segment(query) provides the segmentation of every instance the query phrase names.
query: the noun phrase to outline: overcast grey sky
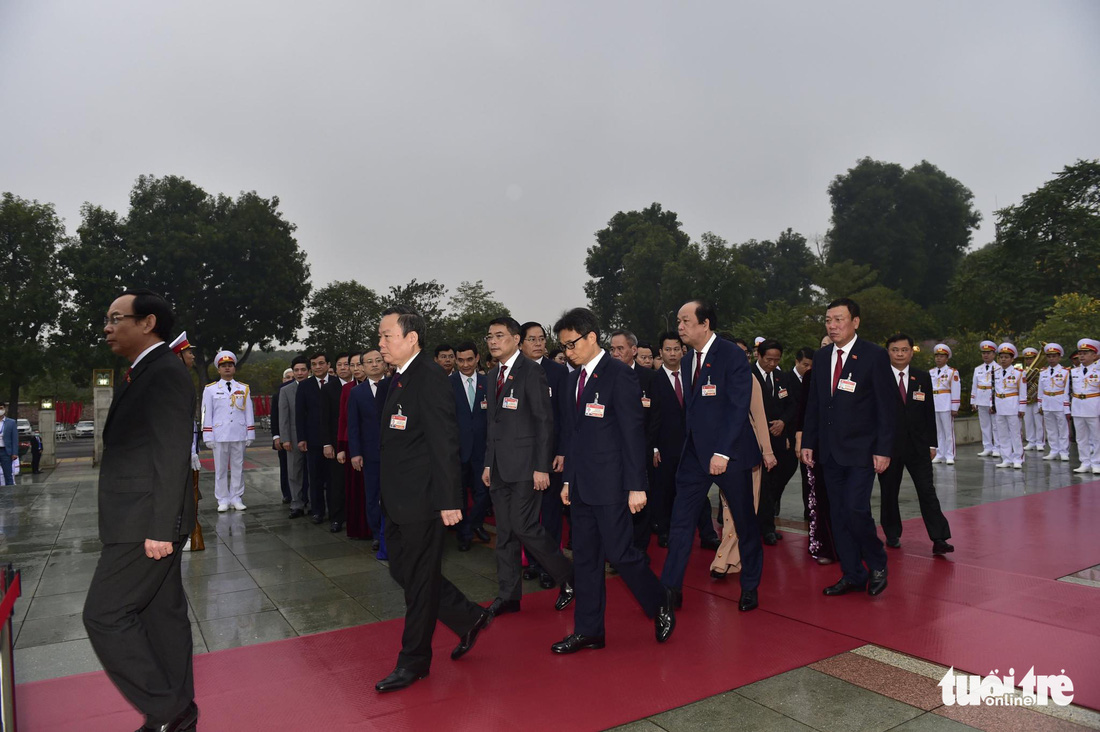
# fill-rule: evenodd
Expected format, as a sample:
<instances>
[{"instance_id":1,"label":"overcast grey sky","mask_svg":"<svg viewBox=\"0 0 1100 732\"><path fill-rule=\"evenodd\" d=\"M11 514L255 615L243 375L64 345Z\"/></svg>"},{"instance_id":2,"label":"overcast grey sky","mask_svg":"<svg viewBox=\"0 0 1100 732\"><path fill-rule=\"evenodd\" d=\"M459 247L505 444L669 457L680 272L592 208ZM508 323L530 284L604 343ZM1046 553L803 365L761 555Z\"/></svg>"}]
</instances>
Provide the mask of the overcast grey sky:
<instances>
[{"instance_id":1,"label":"overcast grey sky","mask_svg":"<svg viewBox=\"0 0 1100 732\"><path fill-rule=\"evenodd\" d=\"M910 166L926 158L973 190L984 219L975 244L992 239L992 211L1034 189L1076 158L1100 158L1100 2L833 2L438 2L69 2L0 0L0 191L54 203L74 234L84 200L126 213L129 190L138 174L179 174L212 193L277 195L310 261L314 286L352 277L380 292L412 278L437 279L449 287L479 278L522 319L552 320L566 307L583 304L584 252L612 214L657 202L676 211L693 239L710 230L733 242L773 237L789 226L809 237L829 229L828 183L865 155Z\"/></svg>"}]
</instances>

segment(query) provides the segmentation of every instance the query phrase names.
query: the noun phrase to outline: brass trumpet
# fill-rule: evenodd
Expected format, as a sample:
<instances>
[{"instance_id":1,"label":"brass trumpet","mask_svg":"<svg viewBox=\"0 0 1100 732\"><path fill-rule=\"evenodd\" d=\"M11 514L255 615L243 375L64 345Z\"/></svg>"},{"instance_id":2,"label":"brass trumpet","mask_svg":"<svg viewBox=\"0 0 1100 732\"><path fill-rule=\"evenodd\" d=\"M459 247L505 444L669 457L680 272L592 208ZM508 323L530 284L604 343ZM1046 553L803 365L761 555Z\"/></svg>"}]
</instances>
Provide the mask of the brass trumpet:
<instances>
[{"instance_id":1,"label":"brass trumpet","mask_svg":"<svg viewBox=\"0 0 1100 732\"><path fill-rule=\"evenodd\" d=\"M1041 368L1038 364L1040 360L1044 355L1047 343L1043 342L1038 350L1037 355L1033 358L1032 362L1024 367L1022 377L1027 385L1027 402L1031 403L1038 400L1038 376Z\"/></svg>"}]
</instances>

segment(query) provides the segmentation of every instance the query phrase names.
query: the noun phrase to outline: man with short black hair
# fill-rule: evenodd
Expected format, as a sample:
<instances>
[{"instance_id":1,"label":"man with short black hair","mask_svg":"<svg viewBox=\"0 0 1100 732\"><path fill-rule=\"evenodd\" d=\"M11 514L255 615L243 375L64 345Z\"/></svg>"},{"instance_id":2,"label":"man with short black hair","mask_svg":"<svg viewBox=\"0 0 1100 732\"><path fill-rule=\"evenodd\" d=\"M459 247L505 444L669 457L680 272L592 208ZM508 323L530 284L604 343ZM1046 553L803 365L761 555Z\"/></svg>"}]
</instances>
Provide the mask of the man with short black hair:
<instances>
[{"instance_id":1,"label":"man with short black hair","mask_svg":"<svg viewBox=\"0 0 1100 732\"><path fill-rule=\"evenodd\" d=\"M889 469L895 439L897 386L890 369L890 361L884 348L856 336L861 319L859 305L847 297L831 301L826 310L825 326L832 345L821 348L815 354L804 421L801 459L809 467L821 462L829 498L835 542L843 573L839 581L823 590L824 595L833 596L865 590L872 596L880 594L887 586L887 557L877 533L870 502L875 476Z\"/></svg>"},{"instance_id":2,"label":"man with short black hair","mask_svg":"<svg viewBox=\"0 0 1100 732\"><path fill-rule=\"evenodd\" d=\"M453 373L455 365L455 349L449 344L443 343L436 346L434 350L434 361L444 369L445 373L449 376Z\"/></svg>"},{"instance_id":3,"label":"man with short black hair","mask_svg":"<svg viewBox=\"0 0 1100 732\"><path fill-rule=\"evenodd\" d=\"M482 480L485 458L488 406L485 376L476 372L479 360L477 346L471 341L459 343L455 350L456 369L450 376L455 402L459 434L464 516L457 527L459 551L469 551L474 537L485 543L489 543L490 537L482 525L490 504L489 489ZM471 507L469 511L465 511L467 504Z\"/></svg>"},{"instance_id":4,"label":"man with short black hair","mask_svg":"<svg viewBox=\"0 0 1100 732\"><path fill-rule=\"evenodd\" d=\"M635 360L643 369L654 370L653 362L654 360L654 349L652 345L646 342L639 341L636 348Z\"/></svg>"},{"instance_id":5,"label":"man with short black hair","mask_svg":"<svg viewBox=\"0 0 1100 732\"><path fill-rule=\"evenodd\" d=\"M306 479L306 455L299 448L299 439L297 415L297 393L302 383L308 379L310 374L309 361L304 355L298 355L291 362L292 381L285 384L279 391L279 423L277 427L280 439L280 449L287 457L287 468L291 510L289 516L290 520L304 516L304 509L309 500Z\"/></svg>"},{"instance_id":6,"label":"man with short black hair","mask_svg":"<svg viewBox=\"0 0 1100 732\"><path fill-rule=\"evenodd\" d=\"M761 491L757 516L763 541L766 545L775 545L783 536L777 532L775 520L785 486L797 469L798 461L794 453L794 425L797 413L798 389L793 382L798 381L778 367L784 349L777 339L766 338L757 347L758 358L752 372L760 384L773 454L777 461L776 466L763 472L761 479Z\"/></svg>"},{"instance_id":7,"label":"man with short black hair","mask_svg":"<svg viewBox=\"0 0 1100 732\"><path fill-rule=\"evenodd\" d=\"M103 327L110 350L132 363L117 387L103 430L103 451L99 475L99 536L104 545L84 603L83 620L90 641L109 678L129 702L146 717L142 730L195 731L199 713L194 701L191 628L181 574L181 547L196 523L190 461L195 401L194 388L186 367L166 345L175 318L168 303L153 291L127 290L109 306Z\"/></svg>"},{"instance_id":8,"label":"man with short black hair","mask_svg":"<svg viewBox=\"0 0 1100 732\"><path fill-rule=\"evenodd\" d=\"M326 447L334 459L334 443L327 443L330 400L325 398L324 389L331 384L339 385L338 378L329 375L329 365L327 354L322 351L316 351L309 356L311 377L300 382L297 388L295 413L299 451L305 454L310 488L311 521L315 524L323 524L327 507L333 521L337 521L335 502L342 508L342 488L339 496L331 489Z\"/></svg>"},{"instance_id":9,"label":"man with short black hair","mask_svg":"<svg viewBox=\"0 0 1100 732\"><path fill-rule=\"evenodd\" d=\"M348 352L342 352L336 355L335 368L335 373L342 386L353 380L351 365L351 354Z\"/></svg>"}]
</instances>

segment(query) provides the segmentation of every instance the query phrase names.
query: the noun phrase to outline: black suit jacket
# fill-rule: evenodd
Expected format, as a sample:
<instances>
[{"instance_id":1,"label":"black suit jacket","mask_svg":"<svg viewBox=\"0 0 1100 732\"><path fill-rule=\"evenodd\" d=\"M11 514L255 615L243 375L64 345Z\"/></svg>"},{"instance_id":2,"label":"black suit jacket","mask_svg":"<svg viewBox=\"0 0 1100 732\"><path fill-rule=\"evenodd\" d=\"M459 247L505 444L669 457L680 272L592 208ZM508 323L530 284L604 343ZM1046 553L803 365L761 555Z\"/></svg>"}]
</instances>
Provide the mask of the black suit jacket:
<instances>
[{"instance_id":1,"label":"black suit jacket","mask_svg":"<svg viewBox=\"0 0 1100 732\"><path fill-rule=\"evenodd\" d=\"M857 339L843 366L841 377L857 382L853 392L845 391L839 388L833 393L831 359L836 345L821 348L815 354L810 378L802 446L815 451L815 461L822 461L831 456L838 464L853 467L871 467L873 455L890 456L893 450L896 425L896 406L899 398L885 349L862 338Z\"/></svg>"},{"instance_id":2,"label":"black suit jacket","mask_svg":"<svg viewBox=\"0 0 1100 732\"><path fill-rule=\"evenodd\" d=\"M368 380L351 390L347 404L348 414L347 423L349 452L352 457L361 457L367 462L379 463L380 457L381 413L383 409L391 379L387 377L377 383L377 394L373 393Z\"/></svg>"},{"instance_id":3,"label":"black suit jacket","mask_svg":"<svg viewBox=\"0 0 1100 732\"><path fill-rule=\"evenodd\" d=\"M907 399L903 405L898 388L894 389L897 409L897 425L892 457L899 457L905 455L922 454L930 457L929 449L937 446L938 442L935 421L935 411L933 399L933 386L929 372L914 368L910 365L908 376Z\"/></svg>"},{"instance_id":4,"label":"black suit jacket","mask_svg":"<svg viewBox=\"0 0 1100 732\"><path fill-rule=\"evenodd\" d=\"M681 363L681 375L685 377L686 430L693 442L699 464L706 468L714 454L726 455L730 459L731 469L748 470L760 463L762 456L754 433L749 422L749 414L752 392L750 366L739 346L717 336L703 363L698 384L694 383L695 351L688 351ZM703 396L703 387L709 384L716 389L715 396Z\"/></svg>"},{"instance_id":5,"label":"black suit jacket","mask_svg":"<svg viewBox=\"0 0 1100 732\"><path fill-rule=\"evenodd\" d=\"M653 446L660 452L662 460L679 460L685 442L685 409L680 403L670 380L664 369L655 370L656 377L653 381L652 392L655 399L650 409L659 410L658 427ZM681 372L681 386L683 391L684 384Z\"/></svg>"},{"instance_id":6,"label":"black suit jacket","mask_svg":"<svg viewBox=\"0 0 1100 732\"><path fill-rule=\"evenodd\" d=\"M565 414L563 410L565 405L564 394L567 389L567 383L569 375L569 371L567 367L544 356L540 363L544 371L551 394L551 402L553 406L554 427L553 456L562 455L560 444L561 423Z\"/></svg>"},{"instance_id":7,"label":"black suit jacket","mask_svg":"<svg viewBox=\"0 0 1100 732\"><path fill-rule=\"evenodd\" d=\"M187 369L163 342L144 357L132 371L116 388L103 433L104 448L98 486L100 539L104 544L142 542L146 540L175 541L191 533L196 518L190 461L195 403L194 389Z\"/></svg>"},{"instance_id":8,"label":"black suit jacket","mask_svg":"<svg viewBox=\"0 0 1100 732\"><path fill-rule=\"evenodd\" d=\"M321 391L322 401L322 445L331 445L335 449L338 443L340 404L342 398L343 384L338 377L329 377L325 386Z\"/></svg>"},{"instance_id":9,"label":"black suit jacket","mask_svg":"<svg viewBox=\"0 0 1100 732\"><path fill-rule=\"evenodd\" d=\"M488 406L488 429L484 464L492 469L494 476L505 482L521 482L533 480L533 472L551 472L554 443L553 407L544 369L521 353L517 356L510 373L506 372L504 385L500 393L495 390L500 366L495 367L486 375L486 388L489 395ZM511 396L518 400L518 409L504 409L502 400Z\"/></svg>"},{"instance_id":10,"label":"black suit jacket","mask_svg":"<svg viewBox=\"0 0 1100 732\"><path fill-rule=\"evenodd\" d=\"M771 374L774 384L774 391L768 391L765 378L757 366L753 363L752 372L761 386L766 417L769 424L775 420L783 420L785 430L779 435L770 435L773 453L777 455L789 449L788 441L793 445L794 425L797 415L798 396L797 377L778 368L774 369Z\"/></svg>"},{"instance_id":11,"label":"black suit jacket","mask_svg":"<svg viewBox=\"0 0 1100 732\"><path fill-rule=\"evenodd\" d=\"M660 398L654 387L658 375L656 371L644 367L634 362L633 369L638 377L642 395L641 401L645 417L645 425L647 464L657 441L660 425L661 410L658 402Z\"/></svg>"},{"instance_id":12,"label":"black suit jacket","mask_svg":"<svg viewBox=\"0 0 1100 732\"><path fill-rule=\"evenodd\" d=\"M626 503L629 491L646 491L644 416L641 404L641 392L636 372L604 352L593 373L588 375L578 409L576 397L580 369L574 370L568 380L566 409L572 406L572 413L563 421L562 440L565 459L563 480L570 485L570 500L592 505L613 505ZM603 417L585 416L585 405L597 402L604 406Z\"/></svg>"},{"instance_id":13,"label":"black suit jacket","mask_svg":"<svg viewBox=\"0 0 1100 732\"><path fill-rule=\"evenodd\" d=\"M485 375L474 373L474 402L471 408L466 390L466 377L456 368L449 376L453 388L460 445L460 459L462 463L472 462L476 467L484 468L484 456L486 447L488 400ZM475 479L481 481L481 470L478 468Z\"/></svg>"},{"instance_id":14,"label":"black suit jacket","mask_svg":"<svg viewBox=\"0 0 1100 732\"><path fill-rule=\"evenodd\" d=\"M397 524L439 520L439 511L462 509L462 496L457 425L452 387L445 371L421 350L404 372L392 379L381 415L380 466L382 507L388 517ZM393 429L391 419L399 413L406 418L404 430Z\"/></svg>"},{"instance_id":15,"label":"black suit jacket","mask_svg":"<svg viewBox=\"0 0 1100 732\"><path fill-rule=\"evenodd\" d=\"M295 413L298 441L305 441L310 449L320 449L326 444L336 445L335 441L329 443L325 441L328 432L329 408L329 400L322 398L321 388L316 378L311 376L298 384L296 396ZM339 381L336 377L328 377L327 386L335 380L338 385Z\"/></svg>"}]
</instances>

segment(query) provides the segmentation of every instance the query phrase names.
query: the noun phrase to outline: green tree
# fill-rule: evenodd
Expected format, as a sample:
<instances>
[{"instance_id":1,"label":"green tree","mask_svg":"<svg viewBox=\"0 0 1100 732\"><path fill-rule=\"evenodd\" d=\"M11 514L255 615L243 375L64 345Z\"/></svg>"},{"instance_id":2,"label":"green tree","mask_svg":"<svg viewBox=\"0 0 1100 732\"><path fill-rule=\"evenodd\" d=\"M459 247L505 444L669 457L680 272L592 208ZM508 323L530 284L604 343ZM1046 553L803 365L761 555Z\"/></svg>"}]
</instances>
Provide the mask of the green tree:
<instances>
[{"instance_id":1,"label":"green tree","mask_svg":"<svg viewBox=\"0 0 1100 732\"><path fill-rule=\"evenodd\" d=\"M849 259L828 264L819 264L815 267L813 277L815 284L823 295L819 299L821 306L840 297L850 297L853 293L865 290L878 283L878 273L869 265L858 265Z\"/></svg>"},{"instance_id":2,"label":"green tree","mask_svg":"<svg viewBox=\"0 0 1100 732\"><path fill-rule=\"evenodd\" d=\"M1031 335L1031 342L1027 344L1038 348L1043 344L1054 342L1062 346L1067 356L1073 352L1079 339L1085 337L1094 337L1100 318L1100 299L1081 293L1069 293L1055 297L1052 305L1046 312L1046 316L1035 328Z\"/></svg>"},{"instance_id":3,"label":"green tree","mask_svg":"<svg viewBox=\"0 0 1100 732\"><path fill-rule=\"evenodd\" d=\"M666 265L662 278L665 295L662 305L663 319L659 329L675 328L677 310L686 302L693 299L704 299L715 307L721 329L725 329L752 309L760 279L741 262L737 249L729 246L725 240L709 231L702 235L699 242L687 246L675 260ZM649 331L640 331L652 336Z\"/></svg>"},{"instance_id":4,"label":"green tree","mask_svg":"<svg viewBox=\"0 0 1100 732\"><path fill-rule=\"evenodd\" d=\"M1067 166L1050 181L1024 197L1019 204L1009 206L997 212L997 240L981 251L980 263L986 265L984 270L977 264L969 270L980 274L956 281L952 289L961 312L974 303L976 278L984 273L992 282L981 283L983 296L994 297L990 290L998 289L999 316L1006 318L1013 328L1022 331L1031 330L1060 294L1100 292L1100 160L1080 161Z\"/></svg>"},{"instance_id":5,"label":"green tree","mask_svg":"<svg viewBox=\"0 0 1100 732\"><path fill-rule=\"evenodd\" d=\"M944 283L949 282L970 243L972 231L980 222L980 213L973 208L973 195L969 189L925 160L907 170L900 165L864 158L842 175L838 175L828 188L833 210L829 239L828 263L850 260L867 264L879 273L881 283L924 307L945 298Z\"/></svg>"},{"instance_id":6,"label":"green tree","mask_svg":"<svg viewBox=\"0 0 1100 732\"><path fill-rule=\"evenodd\" d=\"M811 276L815 265L815 257L809 248L805 237L789 228L773 241L769 240L761 241L751 240L737 247L741 263L757 274L761 281L757 295L760 300L767 301L780 300L790 305L809 304L813 296Z\"/></svg>"},{"instance_id":7,"label":"green tree","mask_svg":"<svg viewBox=\"0 0 1100 732\"><path fill-rule=\"evenodd\" d=\"M307 334L306 343L309 351L324 350L332 360L339 352L353 352L377 344L377 329L383 307L380 299L374 291L354 280L333 282L315 291L310 299L310 311L306 319Z\"/></svg>"},{"instance_id":8,"label":"green tree","mask_svg":"<svg viewBox=\"0 0 1100 732\"><path fill-rule=\"evenodd\" d=\"M675 212L664 210L660 204L654 203L642 211L618 212L612 217L607 226L596 233L596 244L588 249L585 264L590 280L585 283L585 292L592 310L605 328L628 327L634 329L653 328L658 319L656 314L665 306L653 304L665 301L661 293L661 282L657 277L667 263L675 260L690 243ZM637 255L631 256L638 246L642 249Z\"/></svg>"},{"instance_id":9,"label":"green tree","mask_svg":"<svg viewBox=\"0 0 1100 732\"><path fill-rule=\"evenodd\" d=\"M776 338L784 347L783 366L793 365L795 352L802 347L818 348L822 338L825 334L823 313L817 307L804 305L793 305L781 300L774 300L767 303L763 311L754 309L735 323L729 331L747 342L751 348L755 337Z\"/></svg>"},{"instance_id":10,"label":"green tree","mask_svg":"<svg viewBox=\"0 0 1100 732\"><path fill-rule=\"evenodd\" d=\"M448 314L444 324L444 337L453 347L464 341L469 340L477 344L479 353L484 353L484 337L488 329L489 321L497 317L511 315L509 309L502 303L493 298L494 293L484 287L482 279L475 282L463 281L448 301Z\"/></svg>"},{"instance_id":11,"label":"green tree","mask_svg":"<svg viewBox=\"0 0 1100 732\"><path fill-rule=\"evenodd\" d=\"M121 288L142 285L162 294L173 305L177 318L177 330L187 330L196 352L196 371L206 380L216 351L226 347L237 354L239 366L245 363L254 348L270 348L274 343L295 341L310 290L309 268L293 234L295 227L281 216L278 197L265 199L250 191L235 199L225 196L212 197L191 182L177 176L140 176L131 191L129 215L124 221L96 206L84 205L78 239L63 256L73 298L57 342L71 345L90 338L89 319L97 308L100 313Z\"/></svg>"},{"instance_id":12,"label":"green tree","mask_svg":"<svg viewBox=\"0 0 1100 732\"><path fill-rule=\"evenodd\" d=\"M57 321L61 304L64 300L63 278L57 259L57 252L65 241L65 229L52 204L29 201L6 191L0 198L0 261L3 265L3 286L0 290L0 309L4 314L4 332L0 342L0 375L7 381L10 418L17 418L20 388L43 367L47 332Z\"/></svg>"}]
</instances>

